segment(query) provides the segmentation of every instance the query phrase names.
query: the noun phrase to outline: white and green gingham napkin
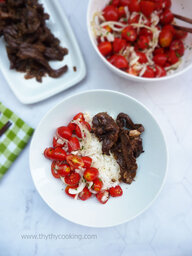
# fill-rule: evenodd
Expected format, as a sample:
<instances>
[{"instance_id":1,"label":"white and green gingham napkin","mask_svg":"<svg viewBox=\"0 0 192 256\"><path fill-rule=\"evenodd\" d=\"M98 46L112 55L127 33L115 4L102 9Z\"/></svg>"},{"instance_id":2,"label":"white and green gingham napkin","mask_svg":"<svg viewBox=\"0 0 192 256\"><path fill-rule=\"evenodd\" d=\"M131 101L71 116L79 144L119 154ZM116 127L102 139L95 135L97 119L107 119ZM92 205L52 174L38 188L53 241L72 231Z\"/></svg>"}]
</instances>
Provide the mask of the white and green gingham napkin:
<instances>
[{"instance_id":1,"label":"white and green gingham napkin","mask_svg":"<svg viewBox=\"0 0 192 256\"><path fill-rule=\"evenodd\" d=\"M0 129L9 120L12 124L6 132L6 133L1 136L0 139L0 180L12 164L27 144L29 140L32 135L34 130L30 127L21 119L16 115L9 109L7 108L0 102Z\"/></svg>"}]
</instances>

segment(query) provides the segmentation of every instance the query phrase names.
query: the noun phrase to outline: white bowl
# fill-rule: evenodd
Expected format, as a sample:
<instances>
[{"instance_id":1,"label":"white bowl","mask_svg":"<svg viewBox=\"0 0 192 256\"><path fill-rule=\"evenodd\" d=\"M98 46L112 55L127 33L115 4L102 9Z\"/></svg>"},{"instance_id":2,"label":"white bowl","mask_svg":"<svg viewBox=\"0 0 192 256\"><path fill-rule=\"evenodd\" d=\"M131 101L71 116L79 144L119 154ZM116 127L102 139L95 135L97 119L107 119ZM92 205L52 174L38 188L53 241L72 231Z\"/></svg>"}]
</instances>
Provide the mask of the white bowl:
<instances>
[{"instance_id":1,"label":"white bowl","mask_svg":"<svg viewBox=\"0 0 192 256\"><path fill-rule=\"evenodd\" d=\"M167 164L167 153L165 141L161 129L150 112L140 103L134 99L126 95L117 92L104 90L95 90L81 93L65 99L46 114L38 126L33 137L30 148L30 167L33 180L37 190L46 203L56 212L63 217L75 223L87 226L96 227L106 227L118 225L128 221L136 217L149 207L159 193L165 180ZM43 152L46 147L51 146L53 136L57 127L65 125L71 120L74 115L80 111L89 113L93 115L101 111L106 111L110 114L115 117L122 111L130 115L134 122L143 124L145 128L143 135L143 144L145 152L137 160L139 166L135 181L131 185L121 184L124 192L123 197L117 198L110 198L106 205L100 204L95 197L84 202L80 200L74 200L68 197L63 190L64 186L61 181L53 178L50 168L51 162L43 156Z\"/></svg>"},{"instance_id":2,"label":"white bowl","mask_svg":"<svg viewBox=\"0 0 192 256\"><path fill-rule=\"evenodd\" d=\"M104 56L102 55L98 49L96 40L91 27L91 22L93 19L93 14L98 11L100 11L111 1L109 0L89 0L89 3L87 13L87 25L89 36L93 46L97 53L105 64L106 64L108 68L118 75L127 79L139 82L147 82L162 81L179 76L192 67L192 36L190 33L188 36L185 40L185 44L186 48L184 56L182 58L182 63L178 69L171 74L167 76L158 78L144 78L135 76L127 73L117 68L108 62ZM171 10L175 13L179 14L186 17L191 17L192 9L192 5L190 0L172 0L172 6ZM178 24L186 26L191 26L188 24L177 20L177 24Z\"/></svg>"}]
</instances>

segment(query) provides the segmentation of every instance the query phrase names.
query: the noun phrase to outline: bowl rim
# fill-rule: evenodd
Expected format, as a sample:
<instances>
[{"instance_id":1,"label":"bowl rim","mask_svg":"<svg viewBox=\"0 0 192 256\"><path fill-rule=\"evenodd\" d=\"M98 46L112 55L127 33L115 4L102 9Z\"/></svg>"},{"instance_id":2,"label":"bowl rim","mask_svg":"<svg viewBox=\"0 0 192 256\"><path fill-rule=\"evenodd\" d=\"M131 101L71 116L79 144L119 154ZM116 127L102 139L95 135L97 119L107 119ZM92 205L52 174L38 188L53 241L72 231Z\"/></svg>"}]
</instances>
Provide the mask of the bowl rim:
<instances>
[{"instance_id":1,"label":"bowl rim","mask_svg":"<svg viewBox=\"0 0 192 256\"><path fill-rule=\"evenodd\" d=\"M168 76L156 78L145 78L132 75L121 70L117 68L107 61L106 59L100 52L94 41L94 38L92 34L91 23L89 17L90 19L91 6L92 2L96 0L89 0L87 10L87 28L89 36L91 42L93 47L99 56L108 67L110 69L115 73L118 73L120 76L133 81L134 80L138 82L154 82L163 81L178 77L179 76L186 72L190 69L192 68L192 62L186 67L179 71Z\"/></svg>"},{"instance_id":2,"label":"bowl rim","mask_svg":"<svg viewBox=\"0 0 192 256\"><path fill-rule=\"evenodd\" d=\"M160 194L165 184L166 178L167 180L168 169L168 165L169 159L167 145L163 130L161 128L158 121L156 119L149 109L142 103L136 99L131 96L128 95L117 91L112 90L100 89L95 89L93 90L88 90L81 92L76 93L64 98L64 99L52 107L43 117L40 121L32 137L32 139L30 143L29 156L29 162L30 172L34 185L40 196L43 200L53 211L66 220L79 225L88 227L93 228L106 228L113 227L127 223L138 217L140 215L149 209L152 204L153 204ZM117 95L120 95L127 98L132 101L139 105L147 111L149 115L153 118L157 125L161 133L163 141L165 148L165 155L166 165L163 179L161 184L156 194L152 200L140 211L135 215L127 220L125 220L117 222L113 225L114 224L100 225L95 225L83 224L79 223L75 220L72 220L63 216L61 213L54 209L48 201L44 196L37 185L33 176L32 169L32 149L34 141L34 138L39 131L39 128L52 111L54 111L58 106L63 104L65 101L77 96L79 96L83 94L96 93L94 92L98 92L102 93L104 92Z\"/></svg>"}]
</instances>

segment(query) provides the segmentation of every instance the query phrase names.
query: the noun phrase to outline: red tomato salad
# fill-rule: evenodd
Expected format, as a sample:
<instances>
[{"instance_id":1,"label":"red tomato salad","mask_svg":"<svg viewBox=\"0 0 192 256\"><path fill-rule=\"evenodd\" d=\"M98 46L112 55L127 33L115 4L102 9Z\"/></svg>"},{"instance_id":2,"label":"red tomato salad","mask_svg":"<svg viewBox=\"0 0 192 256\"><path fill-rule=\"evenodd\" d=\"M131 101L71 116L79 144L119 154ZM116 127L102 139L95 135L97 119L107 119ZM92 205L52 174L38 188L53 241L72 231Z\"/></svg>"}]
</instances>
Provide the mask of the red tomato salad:
<instances>
[{"instance_id":1,"label":"red tomato salad","mask_svg":"<svg viewBox=\"0 0 192 256\"><path fill-rule=\"evenodd\" d=\"M181 58L184 54L185 49L183 41L186 37L187 33L180 30L176 30L173 25L174 20L174 16L170 9L171 7L171 0L111 0L109 4L100 12L95 12L93 19L92 26L94 34L97 40L97 45L100 52L108 61L117 68L123 71L136 76L147 78L155 78L165 76L177 69L181 63Z\"/></svg>"},{"instance_id":2,"label":"red tomato salad","mask_svg":"<svg viewBox=\"0 0 192 256\"><path fill-rule=\"evenodd\" d=\"M91 118L87 114L79 113L78 112L67 126L62 126L57 128L56 133L53 138L53 142L51 147L45 149L44 156L52 161L51 168L52 175L57 179L61 179L66 186L65 188L65 192L69 197L85 201L91 197L95 196L100 203L104 204L108 201L109 197L117 197L122 196L123 192L119 184L120 167L112 155L104 155L102 152L102 145L93 133L90 132L92 128Z\"/></svg>"}]
</instances>

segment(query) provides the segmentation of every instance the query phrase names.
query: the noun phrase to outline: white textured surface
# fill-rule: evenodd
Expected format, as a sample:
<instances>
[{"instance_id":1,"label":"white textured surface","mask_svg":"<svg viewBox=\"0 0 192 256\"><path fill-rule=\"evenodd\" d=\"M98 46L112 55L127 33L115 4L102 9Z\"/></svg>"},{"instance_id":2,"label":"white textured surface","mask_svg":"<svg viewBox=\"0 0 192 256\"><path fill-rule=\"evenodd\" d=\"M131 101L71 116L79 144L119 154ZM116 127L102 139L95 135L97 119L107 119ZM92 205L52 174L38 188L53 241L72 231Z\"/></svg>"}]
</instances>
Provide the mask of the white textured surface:
<instances>
[{"instance_id":1,"label":"white textured surface","mask_svg":"<svg viewBox=\"0 0 192 256\"><path fill-rule=\"evenodd\" d=\"M130 82L118 77L109 71L96 54L89 41L86 29L86 16L87 0L81 1L76 0L70 1L64 1L60 0L78 39L85 58L88 70L87 78L77 86L52 98L41 103L27 106L21 104L15 97L0 73L0 100L18 114L27 122L35 128L42 117L48 110L65 97L79 91L98 88L112 89L126 93L138 99L150 109L156 117L164 131L168 146L170 160L167 180L164 188L159 197L147 212L136 219L124 225L107 229L101 229L85 228L68 222L53 212L42 200L35 189L30 175L28 158L29 152L29 145L22 153L0 183L0 255L4 256L43 255L86 256L91 255L95 256L99 255L126 256L192 256L192 152L191 130L192 116L192 79L191 70L179 78L162 83L143 85ZM53 235L71 235L97 235L97 239L87 239L81 240L75 239L54 239ZM31 239L25 240L20 237L24 234L36 234L51 235L46 239Z\"/></svg>"}]
</instances>

